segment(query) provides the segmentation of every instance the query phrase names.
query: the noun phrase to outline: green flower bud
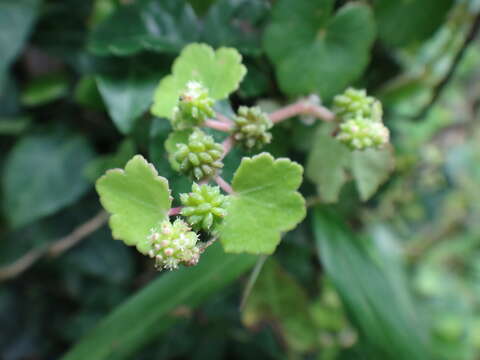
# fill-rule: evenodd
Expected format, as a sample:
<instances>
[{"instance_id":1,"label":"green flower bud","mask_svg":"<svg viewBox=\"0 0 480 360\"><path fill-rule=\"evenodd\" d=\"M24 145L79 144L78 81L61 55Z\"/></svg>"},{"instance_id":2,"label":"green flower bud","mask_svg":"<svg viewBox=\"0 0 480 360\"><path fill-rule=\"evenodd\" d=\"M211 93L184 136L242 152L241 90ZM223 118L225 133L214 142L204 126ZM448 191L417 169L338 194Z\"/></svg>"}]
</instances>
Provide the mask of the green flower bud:
<instances>
[{"instance_id":1,"label":"green flower bud","mask_svg":"<svg viewBox=\"0 0 480 360\"><path fill-rule=\"evenodd\" d=\"M272 128L273 125L267 114L261 111L260 107L251 107L241 106L238 110L238 114L234 120L234 127L232 131L233 138L247 149L250 150L254 148L260 148L264 145L270 143L272 136L268 130Z\"/></svg>"},{"instance_id":2,"label":"green flower bud","mask_svg":"<svg viewBox=\"0 0 480 360\"><path fill-rule=\"evenodd\" d=\"M389 130L384 126L382 122L375 122L361 117L357 117L340 124L340 131L336 137L340 141L345 144L353 150L363 150L369 148L374 148L378 149L380 148L389 141Z\"/></svg>"},{"instance_id":3,"label":"green flower bud","mask_svg":"<svg viewBox=\"0 0 480 360\"><path fill-rule=\"evenodd\" d=\"M219 187L214 187L207 185L199 185L195 183L192 186L192 192L188 194L184 193L179 196L184 207L183 207L180 214L186 217L188 222L194 229L199 230L201 229L207 231L216 227L226 214L226 202L228 198L227 196L221 194Z\"/></svg>"},{"instance_id":4,"label":"green flower bud","mask_svg":"<svg viewBox=\"0 0 480 360\"><path fill-rule=\"evenodd\" d=\"M174 110L172 124L175 129L180 130L189 128L201 125L208 117L212 117L216 114L213 109L214 100L209 97L208 90L200 83L195 81L191 81L186 84L186 89L180 96L179 102Z\"/></svg>"},{"instance_id":5,"label":"green flower bud","mask_svg":"<svg viewBox=\"0 0 480 360\"><path fill-rule=\"evenodd\" d=\"M152 229L148 239L151 245L151 249L148 255L155 260L155 267L159 270L166 269L170 270L177 269L180 264L188 266L192 266L198 263L200 255L200 250L197 245L198 239L198 235L190 229L190 228L183 220L177 219L173 224L168 220L163 221L158 228Z\"/></svg>"},{"instance_id":6,"label":"green flower bud","mask_svg":"<svg viewBox=\"0 0 480 360\"><path fill-rule=\"evenodd\" d=\"M221 144L215 143L212 137L207 135L199 129L195 129L193 133L189 137L188 144L177 144L177 150L174 154L175 159L180 165L180 171L190 176L198 181L199 180L207 179L213 177L223 165L221 159L223 152L223 148Z\"/></svg>"},{"instance_id":7,"label":"green flower bud","mask_svg":"<svg viewBox=\"0 0 480 360\"><path fill-rule=\"evenodd\" d=\"M354 118L361 117L370 119L374 121L381 121L382 117L382 107L380 102L373 97L367 95L365 90L359 90L352 88L347 88L344 93L334 97L333 104L333 110L337 116L344 120L348 120Z\"/></svg>"}]
</instances>

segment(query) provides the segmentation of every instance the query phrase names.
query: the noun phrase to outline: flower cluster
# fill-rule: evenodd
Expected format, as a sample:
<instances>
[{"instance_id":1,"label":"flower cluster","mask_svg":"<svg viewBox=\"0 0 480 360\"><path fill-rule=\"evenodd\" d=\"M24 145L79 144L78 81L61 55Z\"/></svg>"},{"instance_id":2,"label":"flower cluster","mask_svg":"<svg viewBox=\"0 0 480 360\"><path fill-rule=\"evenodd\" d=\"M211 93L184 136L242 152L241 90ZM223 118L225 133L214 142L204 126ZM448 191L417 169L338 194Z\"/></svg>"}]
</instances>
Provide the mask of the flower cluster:
<instances>
[{"instance_id":1,"label":"flower cluster","mask_svg":"<svg viewBox=\"0 0 480 360\"><path fill-rule=\"evenodd\" d=\"M339 133L337 135L337 139L353 150L362 150L370 148L379 149L389 142L389 129L383 125L382 116L383 113L381 103L373 97L367 95L366 91L349 88L342 94L335 96L334 101L334 112L341 121Z\"/></svg>"},{"instance_id":2,"label":"flower cluster","mask_svg":"<svg viewBox=\"0 0 480 360\"><path fill-rule=\"evenodd\" d=\"M218 170L224 166L221 160L223 152L223 148L221 144L214 142L214 139L197 128L189 137L187 144L177 144L177 149L174 155L175 160L180 164L180 171L190 176L198 181L199 180L207 179L215 175Z\"/></svg>"},{"instance_id":3,"label":"flower cluster","mask_svg":"<svg viewBox=\"0 0 480 360\"><path fill-rule=\"evenodd\" d=\"M192 266L198 263L200 255L200 250L197 245L198 237L183 220L177 219L172 224L169 220L165 220L160 224L158 228L152 229L148 238L151 248L148 255L155 260L155 267L160 270L165 269L172 270L177 269L180 264L188 266Z\"/></svg>"},{"instance_id":4,"label":"flower cluster","mask_svg":"<svg viewBox=\"0 0 480 360\"><path fill-rule=\"evenodd\" d=\"M208 231L215 228L217 224L221 221L226 214L226 204L227 196L221 194L219 187L215 187L207 185L199 185L195 183L192 186L192 192L187 194L181 194L180 196L183 207L180 214L186 217L188 222L194 229L198 230L202 229Z\"/></svg>"},{"instance_id":5,"label":"flower cluster","mask_svg":"<svg viewBox=\"0 0 480 360\"><path fill-rule=\"evenodd\" d=\"M213 109L214 100L209 97L208 89L204 87L201 83L195 81L191 81L187 83L185 91L180 96L179 102L174 110L172 122L174 128L178 130L185 129L201 125L208 117L212 117L216 114Z\"/></svg>"},{"instance_id":6,"label":"flower cluster","mask_svg":"<svg viewBox=\"0 0 480 360\"><path fill-rule=\"evenodd\" d=\"M232 131L233 138L238 142L242 144L246 149L250 150L254 148L260 148L264 145L270 143L272 136L268 130L272 128L273 125L267 114L261 111L260 107L251 107L241 106L238 110L238 114L234 119L234 127Z\"/></svg>"}]
</instances>

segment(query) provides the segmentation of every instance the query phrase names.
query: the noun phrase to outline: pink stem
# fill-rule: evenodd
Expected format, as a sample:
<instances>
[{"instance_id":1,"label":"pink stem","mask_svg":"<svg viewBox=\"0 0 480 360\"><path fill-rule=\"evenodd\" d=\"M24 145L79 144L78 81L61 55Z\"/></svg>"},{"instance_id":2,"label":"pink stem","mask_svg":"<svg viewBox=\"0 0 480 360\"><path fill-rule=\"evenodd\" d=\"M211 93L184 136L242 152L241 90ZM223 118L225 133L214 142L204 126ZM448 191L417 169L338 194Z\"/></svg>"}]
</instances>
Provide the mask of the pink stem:
<instances>
[{"instance_id":1,"label":"pink stem","mask_svg":"<svg viewBox=\"0 0 480 360\"><path fill-rule=\"evenodd\" d=\"M181 206L179 207L171 208L168 213L168 216L173 216L177 215L181 212L182 208Z\"/></svg>"},{"instance_id":2,"label":"pink stem","mask_svg":"<svg viewBox=\"0 0 480 360\"><path fill-rule=\"evenodd\" d=\"M233 193L233 190L230 184L225 181L224 179L217 175L214 179L215 181L226 193L231 194Z\"/></svg>"},{"instance_id":3,"label":"pink stem","mask_svg":"<svg viewBox=\"0 0 480 360\"><path fill-rule=\"evenodd\" d=\"M287 106L274 112L269 115L270 118L273 123L277 123L300 114L309 114L314 116L325 121L334 121L335 115L331 111L324 107L318 105L312 104L304 100L298 102Z\"/></svg>"},{"instance_id":4,"label":"pink stem","mask_svg":"<svg viewBox=\"0 0 480 360\"><path fill-rule=\"evenodd\" d=\"M232 126L231 124L215 120L210 119L206 119L208 120L205 120L204 125L213 129L214 129L225 132L230 132L231 128L232 130Z\"/></svg>"},{"instance_id":5,"label":"pink stem","mask_svg":"<svg viewBox=\"0 0 480 360\"><path fill-rule=\"evenodd\" d=\"M223 148L223 152L222 159L230 152L234 145L234 140L232 136L230 136L224 140L222 144Z\"/></svg>"},{"instance_id":6,"label":"pink stem","mask_svg":"<svg viewBox=\"0 0 480 360\"><path fill-rule=\"evenodd\" d=\"M232 120L222 114L218 112L216 112L216 118L222 122L229 123L227 124L231 124L233 123Z\"/></svg>"}]
</instances>

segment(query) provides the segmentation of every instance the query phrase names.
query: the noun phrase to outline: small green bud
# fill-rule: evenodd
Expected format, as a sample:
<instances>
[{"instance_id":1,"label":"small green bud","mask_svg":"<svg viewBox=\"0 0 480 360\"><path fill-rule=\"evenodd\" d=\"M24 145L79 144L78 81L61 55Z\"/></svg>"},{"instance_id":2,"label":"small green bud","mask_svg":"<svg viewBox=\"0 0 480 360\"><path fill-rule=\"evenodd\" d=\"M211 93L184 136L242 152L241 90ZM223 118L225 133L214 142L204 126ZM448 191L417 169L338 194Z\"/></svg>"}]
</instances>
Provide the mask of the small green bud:
<instances>
[{"instance_id":1,"label":"small green bud","mask_svg":"<svg viewBox=\"0 0 480 360\"><path fill-rule=\"evenodd\" d=\"M180 171L190 176L198 181L209 178L215 175L218 170L223 167L223 163L221 161L221 157L223 153L223 148L221 144L215 143L212 137L207 135L199 129L195 129L193 133L189 137L188 144L177 144L177 150L174 154L175 159L180 165Z\"/></svg>"},{"instance_id":2,"label":"small green bud","mask_svg":"<svg viewBox=\"0 0 480 360\"><path fill-rule=\"evenodd\" d=\"M159 270L165 269L172 270L177 269L180 264L187 266L192 266L198 263L200 255L200 250L197 245L198 239L198 235L190 229L190 228L182 219L177 219L173 224L168 220L163 221L158 227L151 230L151 234L147 237L151 245L148 255L155 260L155 267Z\"/></svg>"},{"instance_id":3,"label":"small green bud","mask_svg":"<svg viewBox=\"0 0 480 360\"><path fill-rule=\"evenodd\" d=\"M209 231L217 226L226 214L226 204L228 197L220 193L219 187L214 187L207 185L199 185L195 183L192 186L192 192L188 194L181 194L180 197L183 207L180 214L186 217L189 224L195 229Z\"/></svg>"},{"instance_id":4,"label":"small green bud","mask_svg":"<svg viewBox=\"0 0 480 360\"><path fill-rule=\"evenodd\" d=\"M273 125L268 115L261 111L260 107L251 107L241 106L238 110L238 114L234 119L234 127L232 131L233 138L238 142L242 144L246 149L250 150L254 148L260 148L264 145L270 143L272 136L268 130L272 128Z\"/></svg>"},{"instance_id":5,"label":"small green bud","mask_svg":"<svg viewBox=\"0 0 480 360\"><path fill-rule=\"evenodd\" d=\"M359 117L367 118L376 121L381 121L382 117L382 107L380 102L373 97L367 95L365 90L359 90L352 88L347 88L344 93L334 97L333 104L333 110L337 116L346 121L347 120Z\"/></svg>"},{"instance_id":6,"label":"small green bud","mask_svg":"<svg viewBox=\"0 0 480 360\"><path fill-rule=\"evenodd\" d=\"M375 122L361 117L357 117L340 124L340 131L336 137L340 141L348 146L351 150L363 150L369 148L374 148L379 149L389 141L389 130L384 126L382 122Z\"/></svg>"},{"instance_id":7,"label":"small green bud","mask_svg":"<svg viewBox=\"0 0 480 360\"><path fill-rule=\"evenodd\" d=\"M177 106L174 110L172 124L175 129L180 130L189 128L201 125L208 117L212 117L216 114L213 109L214 100L209 97L208 90L200 83L195 81L191 81L186 84L186 89L180 96L179 102Z\"/></svg>"}]
</instances>

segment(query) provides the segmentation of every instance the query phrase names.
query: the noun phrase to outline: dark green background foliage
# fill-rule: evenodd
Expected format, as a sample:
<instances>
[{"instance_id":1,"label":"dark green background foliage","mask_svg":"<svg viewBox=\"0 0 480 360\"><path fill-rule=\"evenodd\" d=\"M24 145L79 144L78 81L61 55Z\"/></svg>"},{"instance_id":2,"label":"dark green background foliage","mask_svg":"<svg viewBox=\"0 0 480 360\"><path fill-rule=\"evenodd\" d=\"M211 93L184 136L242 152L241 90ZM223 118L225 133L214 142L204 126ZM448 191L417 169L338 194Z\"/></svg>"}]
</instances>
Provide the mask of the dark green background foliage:
<instances>
[{"instance_id":1,"label":"dark green background foliage","mask_svg":"<svg viewBox=\"0 0 480 360\"><path fill-rule=\"evenodd\" d=\"M480 45L476 39L466 44L479 20L480 2L475 0L189 0L0 0L0 358L7 360L34 359L314 359L472 360L480 358L480 146L479 110L480 88ZM197 267L157 274L150 260L111 237L94 188L94 181L109 168L122 167L136 152L144 155L169 182L175 197L191 185L170 167L164 145L171 128L168 121L151 116L149 109L155 88L183 47L193 41L238 48L249 71L240 88L229 99L216 104L217 110L228 116L240 105L257 105L269 112L302 96L317 93L328 107L333 96L349 86L365 88L384 103L386 125L390 128L396 168L385 183L391 160L386 158L384 169L376 169L368 156L351 155L330 137L331 128L299 118L274 126L272 143L265 148L276 157L286 156L308 167L301 192L307 199L308 217L294 230L285 234L275 254L267 258L241 311L238 307L252 267L258 269L265 259L249 255L226 255L219 243L209 248ZM225 160L223 177L230 182L244 152L236 148ZM75 243L65 236L86 227L98 228ZM448 80L439 98L435 97L444 78ZM460 63L455 57L464 50ZM457 70L447 78L452 66Z\"/></svg>"}]
</instances>

